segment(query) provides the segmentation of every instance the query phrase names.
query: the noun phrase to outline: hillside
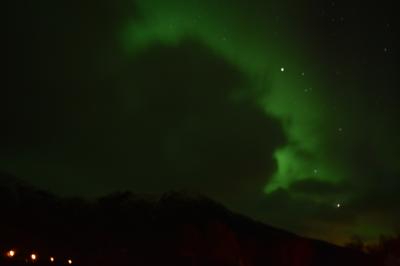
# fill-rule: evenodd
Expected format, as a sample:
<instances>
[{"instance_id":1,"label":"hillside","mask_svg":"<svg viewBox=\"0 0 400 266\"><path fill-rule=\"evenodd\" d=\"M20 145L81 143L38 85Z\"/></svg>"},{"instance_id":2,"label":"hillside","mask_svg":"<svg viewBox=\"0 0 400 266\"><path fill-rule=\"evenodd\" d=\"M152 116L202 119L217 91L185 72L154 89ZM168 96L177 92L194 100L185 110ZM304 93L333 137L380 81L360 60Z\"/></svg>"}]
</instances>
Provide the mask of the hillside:
<instances>
[{"instance_id":1,"label":"hillside","mask_svg":"<svg viewBox=\"0 0 400 266\"><path fill-rule=\"evenodd\" d=\"M13 258L2 257L4 263L11 265L25 265L25 260L33 253L37 254L36 265L67 265L70 258L77 265L115 265L133 265L154 266L158 265L259 266L263 265L288 266L373 265L367 256L358 252L319 241L306 238L271 227L230 211L212 200L199 196L185 195L181 193L168 193L157 199L143 199L129 192L117 193L91 202L78 199L62 199L50 194L25 185L9 176L2 175L0 193L2 219L0 224L1 246L4 255L11 248L17 252ZM58 258L56 262L50 262L50 257Z\"/></svg>"}]
</instances>

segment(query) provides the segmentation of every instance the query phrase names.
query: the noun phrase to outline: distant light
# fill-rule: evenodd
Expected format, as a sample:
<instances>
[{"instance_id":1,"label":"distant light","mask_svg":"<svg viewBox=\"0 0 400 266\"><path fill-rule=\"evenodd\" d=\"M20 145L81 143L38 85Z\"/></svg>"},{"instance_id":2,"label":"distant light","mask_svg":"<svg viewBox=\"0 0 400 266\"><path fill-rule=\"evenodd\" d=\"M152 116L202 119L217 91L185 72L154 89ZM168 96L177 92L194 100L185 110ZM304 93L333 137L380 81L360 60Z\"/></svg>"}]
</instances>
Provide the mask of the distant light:
<instances>
[{"instance_id":1,"label":"distant light","mask_svg":"<svg viewBox=\"0 0 400 266\"><path fill-rule=\"evenodd\" d=\"M50 257L50 261L53 262L54 262L54 257Z\"/></svg>"},{"instance_id":2,"label":"distant light","mask_svg":"<svg viewBox=\"0 0 400 266\"><path fill-rule=\"evenodd\" d=\"M337 208L341 208L341 204L339 203L337 203L336 206Z\"/></svg>"},{"instance_id":3,"label":"distant light","mask_svg":"<svg viewBox=\"0 0 400 266\"><path fill-rule=\"evenodd\" d=\"M11 250L7 252L6 255L7 257L11 258L15 256L15 251L13 250Z\"/></svg>"},{"instance_id":4,"label":"distant light","mask_svg":"<svg viewBox=\"0 0 400 266\"><path fill-rule=\"evenodd\" d=\"M35 254L31 254L30 258L31 256L31 260L35 261L37 259L37 255Z\"/></svg>"},{"instance_id":5,"label":"distant light","mask_svg":"<svg viewBox=\"0 0 400 266\"><path fill-rule=\"evenodd\" d=\"M284 66L283 68L282 66L280 70L282 71L280 72L282 72L286 71L285 70Z\"/></svg>"},{"instance_id":6,"label":"distant light","mask_svg":"<svg viewBox=\"0 0 400 266\"><path fill-rule=\"evenodd\" d=\"M68 262L68 264L72 264L72 260L70 259L66 262Z\"/></svg>"}]
</instances>

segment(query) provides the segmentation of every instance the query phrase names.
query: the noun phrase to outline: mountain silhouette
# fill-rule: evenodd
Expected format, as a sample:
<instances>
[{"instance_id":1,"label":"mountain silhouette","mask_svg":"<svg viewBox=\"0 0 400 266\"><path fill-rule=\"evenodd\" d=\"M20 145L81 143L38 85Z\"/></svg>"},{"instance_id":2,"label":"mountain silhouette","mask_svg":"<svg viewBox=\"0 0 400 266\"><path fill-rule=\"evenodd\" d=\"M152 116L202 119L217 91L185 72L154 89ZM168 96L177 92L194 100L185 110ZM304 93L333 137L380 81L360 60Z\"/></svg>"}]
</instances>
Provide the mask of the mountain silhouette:
<instances>
[{"instance_id":1,"label":"mountain silhouette","mask_svg":"<svg viewBox=\"0 0 400 266\"><path fill-rule=\"evenodd\" d=\"M39 255L35 265L68 265L68 258L73 258L75 265L115 265L129 265L156 266L160 265L233 266L300 266L377 265L366 254L352 249L336 246L328 243L299 236L261 223L239 214L232 212L220 204L205 197L177 192L166 193L160 197L146 198L138 196L130 192L120 192L95 200L90 201L77 198L61 198L28 185L10 175L2 173L0 177L0 194L2 218L0 224L0 234L2 239L0 247L4 252L13 248L17 251L15 257L11 258L2 257L1 265L25 265L30 253L35 252ZM49 257L57 258L57 262L50 262Z\"/></svg>"}]
</instances>

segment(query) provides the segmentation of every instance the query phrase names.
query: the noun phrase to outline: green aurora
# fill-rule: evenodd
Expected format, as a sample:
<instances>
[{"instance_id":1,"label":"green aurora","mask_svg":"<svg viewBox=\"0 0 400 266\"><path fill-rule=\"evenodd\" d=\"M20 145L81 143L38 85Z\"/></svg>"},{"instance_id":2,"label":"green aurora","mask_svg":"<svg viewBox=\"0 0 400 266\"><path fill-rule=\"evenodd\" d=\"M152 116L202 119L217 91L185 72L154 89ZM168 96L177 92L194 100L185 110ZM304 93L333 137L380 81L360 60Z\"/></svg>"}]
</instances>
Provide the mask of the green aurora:
<instances>
[{"instance_id":1,"label":"green aurora","mask_svg":"<svg viewBox=\"0 0 400 266\"><path fill-rule=\"evenodd\" d=\"M346 113L338 112L325 91L333 88L320 73L320 59L316 58L312 51L314 47L299 34L292 34L298 20L291 18L274 15L277 9L286 10L295 9L292 3L282 2L278 8L275 3L265 4L262 15L250 7L242 15L242 6L225 1L209 2L192 0L182 5L181 1L138 1L139 10L143 10L146 15L145 19L139 23L133 22L122 31L122 41L128 53L134 53L154 42L161 42L174 45L189 36L200 40L245 72L251 79L253 93L257 94L257 100L261 108L282 122L289 143L274 152L278 167L271 181L266 183L264 189L266 194L282 189L288 189L293 183L303 180L315 180L335 185L347 182L353 173L346 169L346 156L336 161L331 160L330 150L326 148L325 143L333 134L337 134L337 145L344 145L340 140L351 128ZM352 193L341 193L333 195L299 194L294 197L309 198L328 208L335 205L339 202L346 207L346 202L352 200ZM391 229L374 224L366 225L362 219L346 230L368 237L376 238L383 233L393 233ZM335 231L333 238L340 237L340 233ZM272 9L270 13L266 12L267 7ZM357 83L346 86L361 86Z\"/></svg>"},{"instance_id":2,"label":"green aurora","mask_svg":"<svg viewBox=\"0 0 400 266\"><path fill-rule=\"evenodd\" d=\"M393 92L397 85L395 58L387 61L383 71L376 74L377 79L387 81L380 85L387 88L379 105L374 105L377 97L370 88L376 84L368 79L379 59L373 59L368 66L358 64L364 59L362 52L354 53L354 48L365 41L364 36L352 36L357 24L350 19L348 31L341 29L343 36L336 41L331 41L331 26L323 24L326 18L313 15L318 10L328 10L329 3L316 4L311 1L268 1L261 3L254 1L189 1L137 0L134 15L125 10L115 12L119 22L111 26L106 23L95 25L96 17L87 25L97 28L93 34L93 46L105 40L101 36L103 26L107 38L115 38L117 49L124 59L115 59L115 70L109 67L99 71L118 73L122 61L136 60L156 46L163 46L179 50L188 39L203 46L241 72L248 82L240 83L241 88L226 96L233 103L251 101L268 117L279 122L284 134L285 142L275 146L272 154L277 166L265 176L259 190L238 191L235 201L223 196L224 190L213 191L200 187L199 192L214 197L235 210L270 224L305 235L341 243L358 234L367 240L373 240L384 234L392 234L399 231L400 217L394 217L397 207L390 201L399 186L400 162L399 149L399 127L395 126L398 109ZM78 163L59 154L71 153L68 142L60 148L47 143L45 157L42 148L27 148L20 152L2 154L0 166L5 170L24 177L40 186L64 195L98 195L125 188L141 193L151 193L171 189L194 189L182 181L160 181L159 188L150 191L151 183L141 187L141 181L126 178L111 186L102 176L94 188L89 180L75 191L76 182L64 181L73 176L80 181L91 175L101 175L101 170L92 171L89 165ZM112 111L89 118L77 114L84 128L90 123L119 123L118 112ZM128 90L124 97L111 98L130 111L134 103L134 93ZM117 151L99 144L93 154ZM102 49L93 49L94 56L106 60ZM126 159L116 159L115 166L122 169ZM89 100L105 105L102 95ZM126 9L127 1L121 1L120 9ZM76 104L75 100L67 98L66 104ZM62 181L55 181L49 177L58 175ZM102 127L93 126L88 135ZM127 138L130 132L116 137ZM78 103L77 113L82 112ZM382 128L388 129L383 136ZM94 90L89 93L102 94Z\"/></svg>"},{"instance_id":3,"label":"green aurora","mask_svg":"<svg viewBox=\"0 0 400 266\"><path fill-rule=\"evenodd\" d=\"M244 18L237 20L241 10L233 5L201 2L197 1L190 1L184 5L179 1L171 1L167 3L160 1L138 1L139 9L146 13L146 19L140 23L134 22L123 30L122 39L128 53L140 52L141 48L154 42L161 42L171 44L177 44L188 36L197 38L226 58L252 78L251 83L253 87L247 89L258 93L258 100L260 105L269 115L273 115L284 123L285 132L291 143L279 150L275 154L279 167L278 171L272 183L265 187L266 191L272 191L281 188L287 188L294 181L312 176L317 179L335 182L341 180L341 175L335 171L337 167L330 165L324 165L324 160L320 161L316 159L311 162L305 162L297 156L295 150L299 149L312 154L319 159L323 152L318 152L321 136L312 134L328 126L326 118L330 115L329 110L323 110L324 101L322 93L318 89L322 85L315 76L313 68L318 64L312 62L312 56L308 56L307 47L302 47L301 40L291 39L290 31L275 27L280 23L274 23L275 17L271 19L272 25L266 25L258 28L255 32L248 29L257 28L258 23L257 19ZM225 12L226 5L230 7L232 12L225 14L222 19L220 13ZM288 43L301 43L293 47L288 47ZM314 169L318 169L319 174L314 174Z\"/></svg>"}]
</instances>

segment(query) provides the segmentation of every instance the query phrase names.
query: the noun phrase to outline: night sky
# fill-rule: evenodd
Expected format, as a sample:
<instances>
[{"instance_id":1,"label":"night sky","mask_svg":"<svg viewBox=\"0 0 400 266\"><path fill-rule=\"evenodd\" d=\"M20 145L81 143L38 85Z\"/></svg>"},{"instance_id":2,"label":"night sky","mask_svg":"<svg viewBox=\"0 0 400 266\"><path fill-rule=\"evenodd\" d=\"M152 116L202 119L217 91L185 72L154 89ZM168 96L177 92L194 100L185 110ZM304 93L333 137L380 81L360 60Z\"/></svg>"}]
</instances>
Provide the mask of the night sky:
<instances>
[{"instance_id":1,"label":"night sky","mask_svg":"<svg viewBox=\"0 0 400 266\"><path fill-rule=\"evenodd\" d=\"M6 22L4 58L5 76L1 84L0 111L0 170L15 175L27 183L63 196L80 196L91 198L122 190L130 190L141 195L177 190L206 195L239 212L269 224L307 236L343 243L355 235L371 241L383 234L390 235L400 231L400 127L398 47L397 9L393 0L370 1L270 0L265 1L253 0L99 0L19 1L7 0L3 6Z\"/></svg>"}]
</instances>

